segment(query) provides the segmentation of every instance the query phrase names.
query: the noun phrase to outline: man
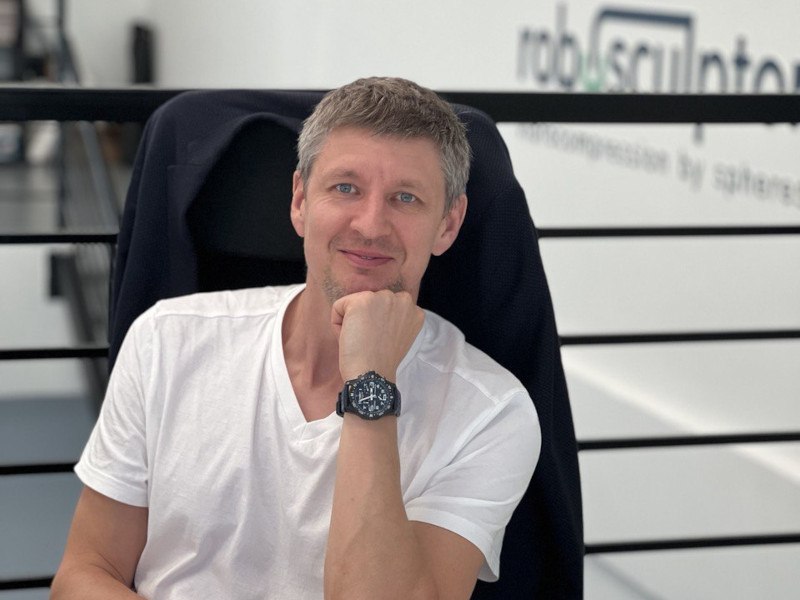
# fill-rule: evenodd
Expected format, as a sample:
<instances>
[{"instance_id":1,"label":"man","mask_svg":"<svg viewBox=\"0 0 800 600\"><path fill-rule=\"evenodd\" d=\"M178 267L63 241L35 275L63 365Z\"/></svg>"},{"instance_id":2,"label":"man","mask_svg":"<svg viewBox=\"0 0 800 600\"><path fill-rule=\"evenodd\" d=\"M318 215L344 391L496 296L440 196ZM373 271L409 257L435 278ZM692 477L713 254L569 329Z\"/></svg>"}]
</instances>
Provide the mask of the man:
<instances>
[{"instance_id":1,"label":"man","mask_svg":"<svg viewBox=\"0 0 800 600\"><path fill-rule=\"evenodd\" d=\"M429 256L444 253L454 241L465 216L469 152L464 129L448 105L432 92L405 80L373 78L354 82L327 95L304 124L298 144L299 164L292 183L291 221L304 242L307 270L306 285L196 295L160 302L135 321L121 349L99 421L76 470L84 483L64 557L53 586L53 598L136 598L133 589L144 598L468 598L478 578L496 580L504 528L533 473L540 442L536 415L525 389L514 377L467 343L452 325L415 305Z\"/></svg>"}]
</instances>

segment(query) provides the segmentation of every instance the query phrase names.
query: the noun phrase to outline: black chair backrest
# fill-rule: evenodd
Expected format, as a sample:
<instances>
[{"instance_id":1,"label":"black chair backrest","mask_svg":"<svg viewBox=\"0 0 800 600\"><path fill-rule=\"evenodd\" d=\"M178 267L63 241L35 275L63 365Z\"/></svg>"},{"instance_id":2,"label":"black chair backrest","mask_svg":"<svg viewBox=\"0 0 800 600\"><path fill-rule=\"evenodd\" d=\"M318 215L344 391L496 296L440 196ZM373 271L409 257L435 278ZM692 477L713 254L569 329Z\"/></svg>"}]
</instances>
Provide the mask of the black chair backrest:
<instances>
[{"instance_id":1,"label":"black chair backrest","mask_svg":"<svg viewBox=\"0 0 800 600\"><path fill-rule=\"evenodd\" d=\"M128 328L136 317L161 298L197 292L299 282L306 278L301 243L290 223L291 176L296 164L295 142L301 123L322 95L315 92L221 91L184 93L161 107L148 122L126 202L112 284L109 333L111 365ZM453 246L441 257L433 257L420 289L420 305L436 312L460 328L468 340L515 374L529 391L537 410L542 431L542 450L535 474L507 529L501 555L501 581L489 585L479 581L472 598L483 600L576 599L583 595L583 539L581 497L575 437L551 300L534 228L525 196L514 175L508 150L490 117L469 107L454 106L467 128L474 157L467 190L469 205L462 229Z\"/></svg>"},{"instance_id":2,"label":"black chair backrest","mask_svg":"<svg viewBox=\"0 0 800 600\"><path fill-rule=\"evenodd\" d=\"M255 120L240 131L213 167L187 214L188 224L197 251L198 291L207 291L299 283L305 280L305 270L302 241L292 227L289 217L289 206L292 190L292 174L296 166L296 134L286 128L268 120Z\"/></svg>"}]
</instances>

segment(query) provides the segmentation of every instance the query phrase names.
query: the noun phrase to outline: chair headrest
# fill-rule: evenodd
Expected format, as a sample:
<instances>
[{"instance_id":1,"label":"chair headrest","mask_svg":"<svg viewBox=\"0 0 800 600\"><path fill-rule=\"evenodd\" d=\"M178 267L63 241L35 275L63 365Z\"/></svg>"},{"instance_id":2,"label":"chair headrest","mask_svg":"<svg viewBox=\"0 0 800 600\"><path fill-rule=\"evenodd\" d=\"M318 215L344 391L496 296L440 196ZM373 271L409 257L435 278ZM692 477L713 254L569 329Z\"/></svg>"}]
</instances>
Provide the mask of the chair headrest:
<instances>
[{"instance_id":1,"label":"chair headrest","mask_svg":"<svg viewBox=\"0 0 800 600\"><path fill-rule=\"evenodd\" d=\"M188 214L189 223L196 246L207 252L275 260L303 262L303 245L293 228L289 216L292 187L292 174L296 167L296 132L270 119L252 120L238 133L210 172Z\"/></svg>"}]
</instances>

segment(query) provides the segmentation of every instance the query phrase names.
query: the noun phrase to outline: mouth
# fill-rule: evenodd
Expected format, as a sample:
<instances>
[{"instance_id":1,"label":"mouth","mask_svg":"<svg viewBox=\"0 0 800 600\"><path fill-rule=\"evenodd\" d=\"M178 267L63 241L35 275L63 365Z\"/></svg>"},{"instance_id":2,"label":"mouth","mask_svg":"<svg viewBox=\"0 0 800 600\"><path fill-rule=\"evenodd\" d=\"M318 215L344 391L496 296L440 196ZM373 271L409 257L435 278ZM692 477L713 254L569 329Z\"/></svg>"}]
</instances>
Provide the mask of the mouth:
<instances>
[{"instance_id":1,"label":"mouth","mask_svg":"<svg viewBox=\"0 0 800 600\"><path fill-rule=\"evenodd\" d=\"M393 260L392 257L371 251L356 249L339 250L348 261L357 266L367 268L381 266Z\"/></svg>"}]
</instances>

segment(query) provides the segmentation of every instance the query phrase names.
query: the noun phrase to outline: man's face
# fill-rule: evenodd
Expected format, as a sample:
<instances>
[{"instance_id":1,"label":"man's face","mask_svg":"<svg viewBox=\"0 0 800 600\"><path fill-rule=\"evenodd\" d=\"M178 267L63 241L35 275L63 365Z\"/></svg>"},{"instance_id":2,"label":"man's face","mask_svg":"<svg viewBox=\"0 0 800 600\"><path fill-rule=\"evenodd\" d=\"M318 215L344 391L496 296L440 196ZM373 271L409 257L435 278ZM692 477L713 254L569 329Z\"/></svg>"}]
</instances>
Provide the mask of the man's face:
<instances>
[{"instance_id":1,"label":"man's face","mask_svg":"<svg viewBox=\"0 0 800 600\"><path fill-rule=\"evenodd\" d=\"M445 214L445 186L438 150L431 140L424 138L405 139L375 135L362 128L342 127L330 133L314 163L306 185L298 173L294 175L291 217L296 231L304 240L305 255L308 268L307 283L309 292L322 292L330 303L341 297L358 291L387 289L409 291L415 299L431 254L440 255L453 243L463 220L466 203L465 195Z\"/></svg>"}]
</instances>

